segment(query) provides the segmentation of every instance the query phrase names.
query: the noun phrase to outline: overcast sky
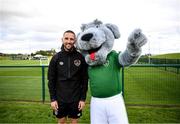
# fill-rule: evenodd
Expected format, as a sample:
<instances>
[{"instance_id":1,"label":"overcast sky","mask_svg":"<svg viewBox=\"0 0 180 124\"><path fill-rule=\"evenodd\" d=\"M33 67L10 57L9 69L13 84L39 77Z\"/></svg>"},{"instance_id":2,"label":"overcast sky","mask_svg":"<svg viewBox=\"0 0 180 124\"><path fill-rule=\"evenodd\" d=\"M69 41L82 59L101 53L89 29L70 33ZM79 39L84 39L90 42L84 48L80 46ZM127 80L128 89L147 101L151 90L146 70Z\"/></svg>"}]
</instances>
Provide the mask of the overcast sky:
<instances>
[{"instance_id":1,"label":"overcast sky","mask_svg":"<svg viewBox=\"0 0 180 124\"><path fill-rule=\"evenodd\" d=\"M74 30L77 34L80 30L81 24L90 22L97 18L98 19L105 23L111 23L116 24L119 28L121 34L121 38L116 40L113 48L117 51L123 51L126 47L127 39L130 33L136 28L141 28L142 30L148 38L148 42L143 48L143 54L151 53L156 54L180 52L180 0L0 0L0 52L5 53L30 53L34 52L38 50L47 50L54 49L58 50L61 45L61 38L64 31L69 29Z\"/></svg>"}]
</instances>

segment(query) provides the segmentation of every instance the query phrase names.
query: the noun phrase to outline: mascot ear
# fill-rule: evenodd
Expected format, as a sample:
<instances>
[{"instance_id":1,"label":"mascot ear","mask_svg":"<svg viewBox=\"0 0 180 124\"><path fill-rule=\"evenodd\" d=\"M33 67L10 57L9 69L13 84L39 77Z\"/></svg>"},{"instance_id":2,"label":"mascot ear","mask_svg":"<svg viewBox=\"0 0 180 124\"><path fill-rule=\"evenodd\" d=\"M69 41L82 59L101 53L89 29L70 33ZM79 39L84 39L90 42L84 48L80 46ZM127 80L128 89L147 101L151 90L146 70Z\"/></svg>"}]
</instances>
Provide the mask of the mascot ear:
<instances>
[{"instance_id":1,"label":"mascot ear","mask_svg":"<svg viewBox=\"0 0 180 124\"><path fill-rule=\"evenodd\" d=\"M84 31L87 26L87 24L82 24L81 27L81 31Z\"/></svg>"},{"instance_id":2,"label":"mascot ear","mask_svg":"<svg viewBox=\"0 0 180 124\"><path fill-rule=\"evenodd\" d=\"M116 39L120 38L120 34L119 30L117 26L113 24L108 24L110 23L106 24L105 23L106 27L110 29L114 35L115 39Z\"/></svg>"}]
</instances>

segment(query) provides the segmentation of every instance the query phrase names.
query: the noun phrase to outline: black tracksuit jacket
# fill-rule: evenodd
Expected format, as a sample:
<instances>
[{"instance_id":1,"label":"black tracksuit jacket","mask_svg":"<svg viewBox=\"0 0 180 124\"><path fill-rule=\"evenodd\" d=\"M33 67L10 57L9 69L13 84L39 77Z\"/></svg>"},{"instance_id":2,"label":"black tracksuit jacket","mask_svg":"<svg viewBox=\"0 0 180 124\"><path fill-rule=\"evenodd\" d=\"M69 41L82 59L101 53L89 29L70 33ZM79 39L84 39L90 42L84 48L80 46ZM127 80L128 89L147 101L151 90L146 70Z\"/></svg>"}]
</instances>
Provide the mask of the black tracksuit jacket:
<instances>
[{"instance_id":1,"label":"black tracksuit jacket","mask_svg":"<svg viewBox=\"0 0 180 124\"><path fill-rule=\"evenodd\" d=\"M50 62L48 70L48 85L50 96L51 101L55 101L55 100L66 103L76 102L81 101L79 100L85 101L88 87L88 80L87 65L83 56L74 48L73 49L71 52L68 52L64 50L64 46L62 44L61 51L59 52L53 56Z\"/></svg>"}]
</instances>

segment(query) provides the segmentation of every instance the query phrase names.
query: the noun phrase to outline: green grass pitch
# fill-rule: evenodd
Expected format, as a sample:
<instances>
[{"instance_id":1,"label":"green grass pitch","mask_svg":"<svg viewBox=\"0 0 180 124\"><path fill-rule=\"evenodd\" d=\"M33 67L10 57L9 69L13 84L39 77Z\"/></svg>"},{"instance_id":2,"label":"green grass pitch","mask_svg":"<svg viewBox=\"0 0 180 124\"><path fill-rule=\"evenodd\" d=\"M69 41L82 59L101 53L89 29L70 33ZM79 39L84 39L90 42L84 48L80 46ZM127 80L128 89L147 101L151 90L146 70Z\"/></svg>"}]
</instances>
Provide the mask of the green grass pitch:
<instances>
[{"instance_id":1,"label":"green grass pitch","mask_svg":"<svg viewBox=\"0 0 180 124\"><path fill-rule=\"evenodd\" d=\"M124 96L129 119L130 123L180 123L180 85L180 74L172 72L166 71L162 69L155 67L131 67L125 69L125 96ZM49 101L49 95L47 85L47 68L45 69L46 79L46 92L45 96L46 100L45 104L41 104L42 96L41 68L0 68L0 123L56 123L56 120L51 111ZM4 61L0 60L0 65L39 65L39 61L28 61L30 60L22 61L12 61L8 60ZM87 102L86 107L80 120L81 123L90 123L89 118L89 110L90 94L88 91Z\"/></svg>"}]
</instances>

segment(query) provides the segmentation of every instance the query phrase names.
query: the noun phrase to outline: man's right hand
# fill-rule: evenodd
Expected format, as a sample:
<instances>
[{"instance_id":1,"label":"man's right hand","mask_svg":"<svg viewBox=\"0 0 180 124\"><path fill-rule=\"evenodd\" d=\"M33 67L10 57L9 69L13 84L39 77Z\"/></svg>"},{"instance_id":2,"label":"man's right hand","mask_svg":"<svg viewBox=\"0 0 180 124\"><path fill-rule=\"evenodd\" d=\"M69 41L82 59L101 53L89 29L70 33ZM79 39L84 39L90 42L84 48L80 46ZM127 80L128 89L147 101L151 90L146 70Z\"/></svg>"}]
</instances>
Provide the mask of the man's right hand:
<instances>
[{"instance_id":1,"label":"man's right hand","mask_svg":"<svg viewBox=\"0 0 180 124\"><path fill-rule=\"evenodd\" d=\"M51 108L54 110L58 110L58 105L57 101L53 101L52 103L51 101Z\"/></svg>"}]
</instances>

